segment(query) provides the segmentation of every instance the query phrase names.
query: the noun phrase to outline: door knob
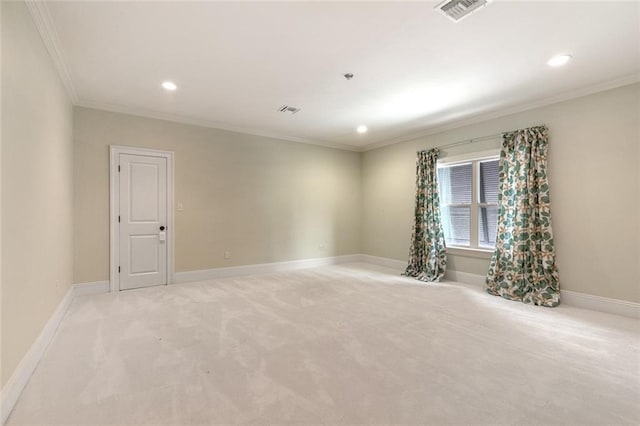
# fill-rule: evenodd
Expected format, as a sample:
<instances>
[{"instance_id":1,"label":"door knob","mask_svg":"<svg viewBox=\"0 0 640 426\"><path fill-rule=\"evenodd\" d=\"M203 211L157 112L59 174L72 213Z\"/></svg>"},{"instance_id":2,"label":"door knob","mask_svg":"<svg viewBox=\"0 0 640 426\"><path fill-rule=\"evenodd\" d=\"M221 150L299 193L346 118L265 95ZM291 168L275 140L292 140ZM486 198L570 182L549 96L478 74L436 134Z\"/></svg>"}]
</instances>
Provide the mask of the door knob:
<instances>
[{"instance_id":1,"label":"door knob","mask_svg":"<svg viewBox=\"0 0 640 426\"><path fill-rule=\"evenodd\" d=\"M160 226L159 230L160 228L160 231L164 231L165 230L165 226Z\"/></svg>"}]
</instances>

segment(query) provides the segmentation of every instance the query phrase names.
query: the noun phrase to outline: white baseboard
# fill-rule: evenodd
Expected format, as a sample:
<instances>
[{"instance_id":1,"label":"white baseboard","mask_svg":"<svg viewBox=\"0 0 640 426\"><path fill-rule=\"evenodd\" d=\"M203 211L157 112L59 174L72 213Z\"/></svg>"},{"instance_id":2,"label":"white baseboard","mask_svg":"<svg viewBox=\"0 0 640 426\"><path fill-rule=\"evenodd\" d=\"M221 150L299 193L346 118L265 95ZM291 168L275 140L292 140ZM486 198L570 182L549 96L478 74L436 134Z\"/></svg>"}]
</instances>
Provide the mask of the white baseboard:
<instances>
[{"instance_id":1,"label":"white baseboard","mask_svg":"<svg viewBox=\"0 0 640 426\"><path fill-rule=\"evenodd\" d=\"M216 268L204 270L199 270L175 273L173 284L201 281L222 278L256 274L280 272L306 268L317 267L342 263L357 262L361 261L361 254L331 257L308 259L260 264Z\"/></svg>"},{"instance_id":2,"label":"white baseboard","mask_svg":"<svg viewBox=\"0 0 640 426\"><path fill-rule=\"evenodd\" d=\"M109 292L109 281L97 281L72 285L35 341L3 388L0 394L0 424L4 424L20 395L44 354L67 310L75 297ZM407 262L393 259L361 254L250 265L183 272L175 273L174 283L182 283L254 274L278 272L352 262L364 262L389 268L401 272L406 268ZM640 304L571 291L561 290L562 303L576 307L636 318L640 318ZM444 279L473 285L484 286L485 276L458 271L448 270Z\"/></svg>"},{"instance_id":3,"label":"white baseboard","mask_svg":"<svg viewBox=\"0 0 640 426\"><path fill-rule=\"evenodd\" d=\"M106 293L110 292L109 281L107 280L101 281L82 283L76 284L72 287L74 292L73 294L74 298L78 296Z\"/></svg>"},{"instance_id":4,"label":"white baseboard","mask_svg":"<svg viewBox=\"0 0 640 426\"><path fill-rule=\"evenodd\" d=\"M626 301L587 294L568 290L561 290L561 303L571 306L586 309L623 316L635 318L640 318L640 303ZM445 279L452 281L479 286L485 286L485 276L481 275L452 270L446 270ZM402 265L406 265L406 263L397 260L367 255L362 255L362 261L398 270L403 269Z\"/></svg>"},{"instance_id":5,"label":"white baseboard","mask_svg":"<svg viewBox=\"0 0 640 426\"><path fill-rule=\"evenodd\" d=\"M363 254L360 261L381 266L396 270L402 272L406 269L408 262L399 260ZM458 271L452 270L447 270L445 274L445 280L481 286L485 283L484 276Z\"/></svg>"},{"instance_id":6,"label":"white baseboard","mask_svg":"<svg viewBox=\"0 0 640 426\"><path fill-rule=\"evenodd\" d=\"M566 290L561 290L561 303L576 307L635 318L640 318L640 303L636 303L622 300L609 298Z\"/></svg>"},{"instance_id":7,"label":"white baseboard","mask_svg":"<svg viewBox=\"0 0 640 426\"><path fill-rule=\"evenodd\" d=\"M0 393L0 424L4 425L20 395L25 387L40 361L73 300L75 297L90 294L104 293L108 292L109 286L109 281L99 281L99 282L75 284L71 286L38 336L22 359L9 379L3 387Z\"/></svg>"},{"instance_id":8,"label":"white baseboard","mask_svg":"<svg viewBox=\"0 0 640 426\"><path fill-rule=\"evenodd\" d=\"M479 286L485 286L485 276L459 271L452 270L448 269L445 274L445 280L452 281Z\"/></svg>"},{"instance_id":9,"label":"white baseboard","mask_svg":"<svg viewBox=\"0 0 640 426\"><path fill-rule=\"evenodd\" d=\"M110 291L110 281L106 280L72 285L67 292L46 324L5 385L0 392L0 425L4 425L12 410L46 350L71 303L75 297L94 294L106 293ZM212 279L263 273L278 272L343 263L356 262L361 261L361 254L341 256L259 264L174 273L174 283L182 283Z\"/></svg>"},{"instance_id":10,"label":"white baseboard","mask_svg":"<svg viewBox=\"0 0 640 426\"><path fill-rule=\"evenodd\" d=\"M360 255L360 261L381 266L386 267L397 270L401 272L405 271L408 264L408 262L399 260L381 257L363 254L364 255Z\"/></svg>"},{"instance_id":11,"label":"white baseboard","mask_svg":"<svg viewBox=\"0 0 640 426\"><path fill-rule=\"evenodd\" d=\"M560 299L562 304L579 308L586 309L633 318L640 318L640 304L632 302L609 298L561 289L561 294ZM445 277L450 280L468 284L483 286L485 285L485 276L455 271L447 271Z\"/></svg>"},{"instance_id":12,"label":"white baseboard","mask_svg":"<svg viewBox=\"0 0 640 426\"><path fill-rule=\"evenodd\" d=\"M7 382L2 388L0 399L0 423L4 424L23 390L33 373L53 336L73 299L73 291L74 287L72 285L69 289L44 327L30 348L24 356Z\"/></svg>"}]
</instances>

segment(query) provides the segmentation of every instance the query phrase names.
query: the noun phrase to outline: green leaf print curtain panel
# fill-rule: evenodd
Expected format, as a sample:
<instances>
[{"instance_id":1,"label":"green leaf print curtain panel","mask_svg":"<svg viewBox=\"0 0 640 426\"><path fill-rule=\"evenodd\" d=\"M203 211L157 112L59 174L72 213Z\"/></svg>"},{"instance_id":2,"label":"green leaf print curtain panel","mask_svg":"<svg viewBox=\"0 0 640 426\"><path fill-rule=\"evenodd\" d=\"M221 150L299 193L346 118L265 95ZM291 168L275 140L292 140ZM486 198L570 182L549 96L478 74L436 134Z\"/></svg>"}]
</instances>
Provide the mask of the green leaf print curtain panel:
<instances>
[{"instance_id":1,"label":"green leaf print curtain panel","mask_svg":"<svg viewBox=\"0 0 640 426\"><path fill-rule=\"evenodd\" d=\"M504 133L500 158L500 178L498 228L495 248L486 280L488 293L512 300L550 307L558 305L560 300L559 278L557 269L549 203L549 189L547 175L547 159L548 143L547 128L542 126Z\"/></svg>"},{"instance_id":2,"label":"green leaf print curtain panel","mask_svg":"<svg viewBox=\"0 0 640 426\"><path fill-rule=\"evenodd\" d=\"M404 275L411 276L423 281L432 282L439 282L444 275L446 268L445 240L441 221L437 177L437 161L440 150L436 149L418 152L416 164L416 184L415 213L413 229L411 240L409 262Z\"/></svg>"}]
</instances>

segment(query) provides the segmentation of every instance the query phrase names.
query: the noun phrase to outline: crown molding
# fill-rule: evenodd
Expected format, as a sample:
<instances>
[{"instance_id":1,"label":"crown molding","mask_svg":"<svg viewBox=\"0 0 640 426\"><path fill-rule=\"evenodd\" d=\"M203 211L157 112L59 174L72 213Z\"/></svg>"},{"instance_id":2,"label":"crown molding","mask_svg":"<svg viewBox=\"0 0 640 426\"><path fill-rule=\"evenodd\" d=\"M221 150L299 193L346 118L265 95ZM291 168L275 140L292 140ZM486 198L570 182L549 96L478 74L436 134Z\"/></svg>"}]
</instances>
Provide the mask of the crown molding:
<instances>
[{"instance_id":1,"label":"crown molding","mask_svg":"<svg viewBox=\"0 0 640 426\"><path fill-rule=\"evenodd\" d=\"M64 86L73 104L77 103L78 97L69 71L65 63L64 57L56 29L45 1L29 0L25 0L26 5L49 54L52 59Z\"/></svg>"},{"instance_id":2,"label":"crown molding","mask_svg":"<svg viewBox=\"0 0 640 426\"><path fill-rule=\"evenodd\" d=\"M62 48L46 2L41 0L24 0L48 52L52 59L65 88L73 104L77 106L181 123L282 140L356 152L364 152L425 137L446 131L546 106L616 88L640 82L640 73L635 73L619 78L529 102L505 106L459 118L446 119L442 122L427 126L420 131L365 145L354 145L304 138L240 126L231 126L203 118L197 118L96 101L80 100L77 94L69 70L66 65Z\"/></svg>"},{"instance_id":3,"label":"crown molding","mask_svg":"<svg viewBox=\"0 0 640 426\"><path fill-rule=\"evenodd\" d=\"M553 96L526 103L503 107L461 118L448 120L444 123L428 127L422 131L406 135L380 142L376 142L362 146L360 151L364 152L380 148L387 146L409 141L470 125L546 106L578 98L640 82L640 73L635 73L623 77L574 90L564 92L558 95Z\"/></svg>"},{"instance_id":4,"label":"crown molding","mask_svg":"<svg viewBox=\"0 0 640 426\"><path fill-rule=\"evenodd\" d=\"M276 133L247 127L237 126L231 126L205 119L188 117L180 115L149 110L145 109L95 101L82 100L78 100L74 106L95 109L148 118L204 127L232 132L281 140L325 147L349 151L359 152L360 148L355 146L319 140L314 140Z\"/></svg>"},{"instance_id":5,"label":"crown molding","mask_svg":"<svg viewBox=\"0 0 640 426\"><path fill-rule=\"evenodd\" d=\"M351 145L318 140L314 140L238 126L229 126L210 120L190 117L101 102L80 100L73 103L77 106L162 120L211 128L300 143L315 145L356 152L364 152L425 137L443 132L478 123L578 98L640 82L640 72L612 80L581 88L531 102L504 107L462 118L449 120L444 123L428 127L422 131L386 140L365 145Z\"/></svg>"}]
</instances>

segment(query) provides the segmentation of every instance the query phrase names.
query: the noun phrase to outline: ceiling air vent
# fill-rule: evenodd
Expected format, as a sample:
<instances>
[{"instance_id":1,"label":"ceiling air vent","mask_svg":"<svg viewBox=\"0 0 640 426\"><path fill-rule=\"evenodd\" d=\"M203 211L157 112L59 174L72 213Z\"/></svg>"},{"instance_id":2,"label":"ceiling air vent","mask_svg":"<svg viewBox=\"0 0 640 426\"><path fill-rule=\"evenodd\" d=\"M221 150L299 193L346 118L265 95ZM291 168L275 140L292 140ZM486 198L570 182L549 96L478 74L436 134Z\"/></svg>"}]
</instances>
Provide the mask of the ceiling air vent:
<instances>
[{"instance_id":1,"label":"ceiling air vent","mask_svg":"<svg viewBox=\"0 0 640 426\"><path fill-rule=\"evenodd\" d=\"M279 111L285 113L287 112L293 114L291 115L295 114L301 110L301 108L298 108L286 105L284 105L279 108Z\"/></svg>"},{"instance_id":2,"label":"ceiling air vent","mask_svg":"<svg viewBox=\"0 0 640 426\"><path fill-rule=\"evenodd\" d=\"M489 0L446 0L435 7L435 8L455 22L459 21L470 14L488 4Z\"/></svg>"}]
</instances>

